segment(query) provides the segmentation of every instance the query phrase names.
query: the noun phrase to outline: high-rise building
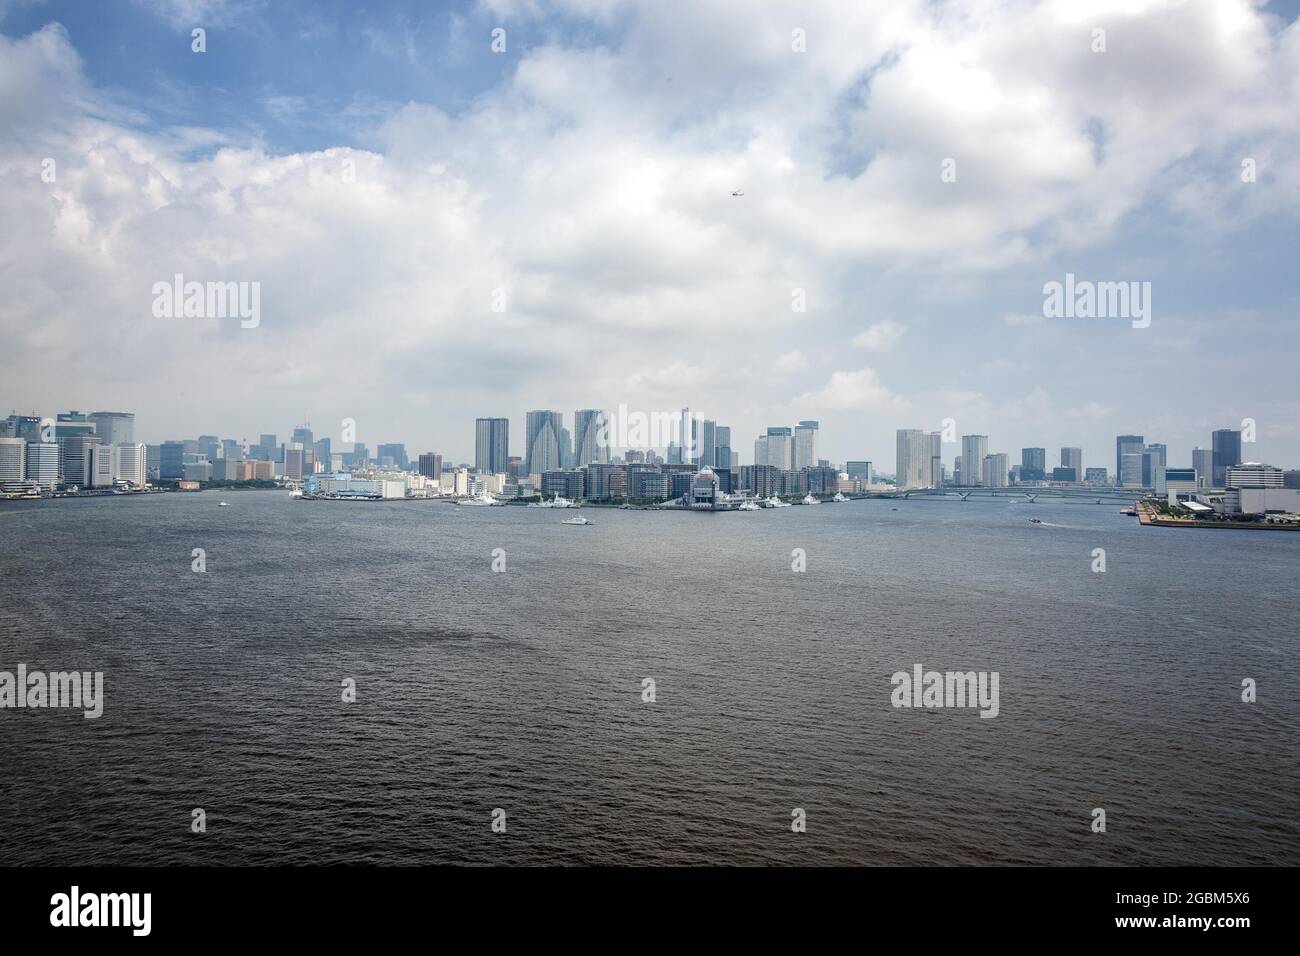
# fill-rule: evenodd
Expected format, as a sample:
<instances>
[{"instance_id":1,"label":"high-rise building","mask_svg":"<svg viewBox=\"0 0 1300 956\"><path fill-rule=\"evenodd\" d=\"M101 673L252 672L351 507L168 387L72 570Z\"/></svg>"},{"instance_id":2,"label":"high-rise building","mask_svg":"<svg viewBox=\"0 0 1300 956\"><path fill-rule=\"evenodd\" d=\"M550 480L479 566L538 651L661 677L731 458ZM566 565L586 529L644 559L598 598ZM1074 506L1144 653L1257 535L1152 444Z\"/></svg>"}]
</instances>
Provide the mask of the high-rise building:
<instances>
[{"instance_id":1,"label":"high-rise building","mask_svg":"<svg viewBox=\"0 0 1300 956\"><path fill-rule=\"evenodd\" d=\"M591 409L577 409L575 413L574 424L573 467L580 468L593 462L604 463L609 462L609 436L605 433L609 427L606 414L603 410Z\"/></svg>"},{"instance_id":2,"label":"high-rise building","mask_svg":"<svg viewBox=\"0 0 1300 956\"><path fill-rule=\"evenodd\" d=\"M90 461L91 447L99 442L98 438L90 434L73 434L60 439L60 479L66 485L74 485L87 488L91 481Z\"/></svg>"},{"instance_id":3,"label":"high-rise building","mask_svg":"<svg viewBox=\"0 0 1300 956\"><path fill-rule=\"evenodd\" d=\"M12 414L5 420L8 424L7 437L15 437L29 442L41 441L41 423L42 419L38 416L27 416Z\"/></svg>"},{"instance_id":4,"label":"high-rise building","mask_svg":"<svg viewBox=\"0 0 1300 956\"><path fill-rule=\"evenodd\" d=\"M1156 480L1157 466L1163 467L1167 465L1167 446L1160 443L1153 443L1145 446L1143 455L1142 478L1142 486L1156 488Z\"/></svg>"},{"instance_id":5,"label":"high-rise building","mask_svg":"<svg viewBox=\"0 0 1300 956\"><path fill-rule=\"evenodd\" d=\"M300 443L304 449L311 448L314 444L315 439L312 430L309 425L304 424L296 427L293 431L290 441Z\"/></svg>"},{"instance_id":6,"label":"high-rise building","mask_svg":"<svg viewBox=\"0 0 1300 956\"><path fill-rule=\"evenodd\" d=\"M1062 447L1060 451L1060 463L1061 467L1075 470L1076 481L1082 481L1085 473L1082 461L1082 447Z\"/></svg>"},{"instance_id":7,"label":"high-rise building","mask_svg":"<svg viewBox=\"0 0 1300 956\"><path fill-rule=\"evenodd\" d=\"M100 488L111 487L113 483L114 447L105 443L97 438L87 448L86 473L86 485L93 488Z\"/></svg>"},{"instance_id":8,"label":"high-rise building","mask_svg":"<svg viewBox=\"0 0 1300 956\"><path fill-rule=\"evenodd\" d=\"M984 459L988 454L988 439L986 435L963 435L962 440L962 468L960 480L961 485L971 487L977 486L981 483L983 476L982 472Z\"/></svg>"},{"instance_id":9,"label":"high-rise building","mask_svg":"<svg viewBox=\"0 0 1300 956\"><path fill-rule=\"evenodd\" d=\"M1236 489L1249 488L1284 488L1284 473L1281 468L1256 462L1229 465L1227 469L1224 487Z\"/></svg>"},{"instance_id":10,"label":"high-rise building","mask_svg":"<svg viewBox=\"0 0 1300 956\"><path fill-rule=\"evenodd\" d=\"M480 473L504 473L507 467L509 454L509 420L504 417L479 417L475 423L476 436L475 443L475 470Z\"/></svg>"},{"instance_id":11,"label":"high-rise building","mask_svg":"<svg viewBox=\"0 0 1300 956\"><path fill-rule=\"evenodd\" d=\"M89 421L95 424L95 434L110 446L123 443L134 443L134 413L100 411L91 413L88 417Z\"/></svg>"},{"instance_id":12,"label":"high-rise building","mask_svg":"<svg viewBox=\"0 0 1300 956\"><path fill-rule=\"evenodd\" d=\"M44 442L37 441L28 443L26 451L26 479L38 483L44 491L53 491L59 482L60 448L56 442Z\"/></svg>"},{"instance_id":13,"label":"high-rise building","mask_svg":"<svg viewBox=\"0 0 1300 956\"><path fill-rule=\"evenodd\" d=\"M717 426L715 421L704 419L695 424L697 442L696 443L695 455L701 468L714 466L716 450L716 434Z\"/></svg>"},{"instance_id":14,"label":"high-rise building","mask_svg":"<svg viewBox=\"0 0 1300 956\"><path fill-rule=\"evenodd\" d=\"M819 421L806 421L798 422L794 430L793 461L792 467L796 469L816 467L818 462L817 453L817 440L819 429Z\"/></svg>"},{"instance_id":15,"label":"high-rise building","mask_svg":"<svg viewBox=\"0 0 1300 956\"><path fill-rule=\"evenodd\" d=\"M430 452L421 454L418 458L418 473L423 476L437 481L441 480L442 466L442 455Z\"/></svg>"},{"instance_id":16,"label":"high-rise building","mask_svg":"<svg viewBox=\"0 0 1300 956\"><path fill-rule=\"evenodd\" d=\"M944 469L942 461L942 432L932 430L929 434L930 455L928 475L926 483L928 487L938 488L943 486L944 478Z\"/></svg>"},{"instance_id":17,"label":"high-rise building","mask_svg":"<svg viewBox=\"0 0 1300 956\"><path fill-rule=\"evenodd\" d=\"M293 480L301 480L304 476L305 464L305 452L301 442L293 441L285 444L284 455L284 476Z\"/></svg>"},{"instance_id":18,"label":"high-rise building","mask_svg":"<svg viewBox=\"0 0 1300 956\"><path fill-rule=\"evenodd\" d=\"M1021 474L1022 480L1033 476L1025 474L1029 472L1038 472L1040 477L1045 472L1046 466L1045 448L1037 447L1022 448ZM1064 448L1062 452L1064 465Z\"/></svg>"},{"instance_id":19,"label":"high-rise building","mask_svg":"<svg viewBox=\"0 0 1300 956\"><path fill-rule=\"evenodd\" d=\"M137 487L143 487L148 480L147 446L141 443L122 443L113 446L113 454L112 477L114 481L126 481Z\"/></svg>"},{"instance_id":20,"label":"high-rise building","mask_svg":"<svg viewBox=\"0 0 1300 956\"><path fill-rule=\"evenodd\" d=\"M1241 463L1241 431L1232 429L1221 429L1212 432L1213 474L1213 488L1226 488L1227 468Z\"/></svg>"},{"instance_id":21,"label":"high-rise building","mask_svg":"<svg viewBox=\"0 0 1300 956\"><path fill-rule=\"evenodd\" d=\"M718 425L715 429L714 438L715 442L714 453L715 467L730 468L733 454L731 442L731 427Z\"/></svg>"},{"instance_id":22,"label":"high-rise building","mask_svg":"<svg viewBox=\"0 0 1300 956\"><path fill-rule=\"evenodd\" d=\"M678 432L677 436L680 449L679 463L691 464L696 463L699 456L698 445L698 437L695 419L689 408L682 408L680 414L677 427Z\"/></svg>"},{"instance_id":23,"label":"high-rise building","mask_svg":"<svg viewBox=\"0 0 1300 956\"><path fill-rule=\"evenodd\" d=\"M766 435L766 460L762 463L774 466L783 471L793 469L794 443L792 429L788 427L768 427Z\"/></svg>"},{"instance_id":24,"label":"high-rise building","mask_svg":"<svg viewBox=\"0 0 1300 956\"><path fill-rule=\"evenodd\" d=\"M404 443L385 443L377 446L376 456L380 463L384 465L386 458L390 461L391 467L402 470L407 469L409 464Z\"/></svg>"},{"instance_id":25,"label":"high-rise building","mask_svg":"<svg viewBox=\"0 0 1300 956\"><path fill-rule=\"evenodd\" d=\"M27 443L25 439L14 437L0 437L0 484L21 482L26 476L26 449Z\"/></svg>"},{"instance_id":26,"label":"high-rise building","mask_svg":"<svg viewBox=\"0 0 1300 956\"><path fill-rule=\"evenodd\" d=\"M1140 435L1121 435L1116 437L1116 482L1122 487L1140 487L1142 483L1141 478L1141 462L1145 449L1144 437Z\"/></svg>"},{"instance_id":27,"label":"high-rise building","mask_svg":"<svg viewBox=\"0 0 1300 956\"><path fill-rule=\"evenodd\" d=\"M563 428L563 416L561 412L550 410L535 410L526 413L526 436L525 461L528 475L540 475L547 471L556 470L562 468L562 451L561 432Z\"/></svg>"},{"instance_id":28,"label":"high-rise building","mask_svg":"<svg viewBox=\"0 0 1300 956\"><path fill-rule=\"evenodd\" d=\"M184 470L185 442L181 441L167 441L160 444L159 455L159 477L163 480L177 480L183 478Z\"/></svg>"},{"instance_id":29,"label":"high-rise building","mask_svg":"<svg viewBox=\"0 0 1300 956\"><path fill-rule=\"evenodd\" d=\"M895 481L897 488L904 489L925 487L928 482L930 466L931 448L928 434L920 429L896 429L896 460Z\"/></svg>"},{"instance_id":30,"label":"high-rise building","mask_svg":"<svg viewBox=\"0 0 1300 956\"><path fill-rule=\"evenodd\" d=\"M1192 450L1192 462L1196 477L1197 484L1200 489L1208 489L1213 487L1213 454L1212 449L1205 449L1197 447Z\"/></svg>"},{"instance_id":31,"label":"high-rise building","mask_svg":"<svg viewBox=\"0 0 1300 956\"><path fill-rule=\"evenodd\" d=\"M983 459L981 481L985 487L998 488L1008 486L1009 458L1006 453L994 453L986 455Z\"/></svg>"}]
</instances>

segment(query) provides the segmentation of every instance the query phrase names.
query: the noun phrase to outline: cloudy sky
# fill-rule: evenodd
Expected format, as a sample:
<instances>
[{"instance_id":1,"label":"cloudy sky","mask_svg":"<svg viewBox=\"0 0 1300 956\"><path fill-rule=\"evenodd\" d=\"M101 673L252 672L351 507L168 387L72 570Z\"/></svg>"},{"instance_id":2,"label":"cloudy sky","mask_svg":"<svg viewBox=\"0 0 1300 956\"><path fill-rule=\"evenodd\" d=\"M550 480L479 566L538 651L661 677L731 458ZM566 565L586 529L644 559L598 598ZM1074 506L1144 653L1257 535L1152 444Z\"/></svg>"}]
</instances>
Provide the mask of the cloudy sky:
<instances>
[{"instance_id":1,"label":"cloudy sky","mask_svg":"<svg viewBox=\"0 0 1300 956\"><path fill-rule=\"evenodd\" d=\"M1300 467L1300 40L1296 4L1222 0L1009 3L494 0L475 3L212 0L0 1L0 402L6 411L135 410L140 441L213 434L250 439L306 421L337 440L342 418L356 419L358 439L472 458L474 416L510 416L513 454L522 454L525 409L578 407L691 408L730 426L744 463L761 428L820 418L823 456L893 465L895 427L937 429L946 417L1018 460L1021 446L1083 445L1085 467L1114 463L1114 435L1131 431L1170 445L1170 465L1185 464L1213 429L1255 419L1259 442L1245 456ZM152 286L179 273L192 280L259 282L262 320L155 318ZM1151 282L1151 321L1043 317L1045 282ZM206 52L193 52L195 27L205 29Z\"/></svg>"}]
</instances>

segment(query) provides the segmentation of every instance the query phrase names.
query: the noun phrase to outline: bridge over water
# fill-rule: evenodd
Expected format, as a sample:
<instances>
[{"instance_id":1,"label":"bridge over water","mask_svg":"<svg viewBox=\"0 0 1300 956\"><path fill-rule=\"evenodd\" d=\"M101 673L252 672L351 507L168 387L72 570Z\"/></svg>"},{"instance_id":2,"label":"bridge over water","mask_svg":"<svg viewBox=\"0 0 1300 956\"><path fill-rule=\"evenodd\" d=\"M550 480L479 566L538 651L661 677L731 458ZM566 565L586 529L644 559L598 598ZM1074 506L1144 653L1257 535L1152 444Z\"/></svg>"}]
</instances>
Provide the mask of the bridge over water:
<instances>
[{"instance_id":1,"label":"bridge over water","mask_svg":"<svg viewBox=\"0 0 1300 956\"><path fill-rule=\"evenodd\" d=\"M1138 488L1105 488L1082 486L1064 486L1058 487L1024 488L973 488L915 489L881 494L872 496L897 499L904 498L949 498L966 501L971 498L1000 498L1032 502L1036 500L1067 500L1082 503L1127 504L1152 493L1152 489Z\"/></svg>"}]
</instances>

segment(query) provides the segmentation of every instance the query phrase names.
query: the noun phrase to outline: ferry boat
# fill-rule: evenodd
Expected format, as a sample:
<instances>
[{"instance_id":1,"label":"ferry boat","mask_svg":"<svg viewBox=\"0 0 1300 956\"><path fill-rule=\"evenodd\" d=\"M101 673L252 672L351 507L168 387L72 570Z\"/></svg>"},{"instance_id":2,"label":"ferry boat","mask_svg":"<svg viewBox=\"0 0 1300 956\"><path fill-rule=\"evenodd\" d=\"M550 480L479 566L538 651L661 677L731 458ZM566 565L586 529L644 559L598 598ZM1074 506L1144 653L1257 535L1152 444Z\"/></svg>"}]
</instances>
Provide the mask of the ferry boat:
<instances>
[{"instance_id":1,"label":"ferry boat","mask_svg":"<svg viewBox=\"0 0 1300 956\"><path fill-rule=\"evenodd\" d=\"M527 507L548 508L562 508L564 509L580 507L577 503L556 494L552 501L543 501L530 503Z\"/></svg>"},{"instance_id":2,"label":"ferry boat","mask_svg":"<svg viewBox=\"0 0 1300 956\"><path fill-rule=\"evenodd\" d=\"M582 514L561 520L561 524L570 525L588 525L593 523Z\"/></svg>"},{"instance_id":3,"label":"ferry boat","mask_svg":"<svg viewBox=\"0 0 1300 956\"><path fill-rule=\"evenodd\" d=\"M810 493L800 502L804 505L814 505L822 503Z\"/></svg>"},{"instance_id":4,"label":"ferry boat","mask_svg":"<svg viewBox=\"0 0 1300 956\"><path fill-rule=\"evenodd\" d=\"M485 490L480 492L477 496L460 500L458 504L466 506L497 506L502 503Z\"/></svg>"}]
</instances>

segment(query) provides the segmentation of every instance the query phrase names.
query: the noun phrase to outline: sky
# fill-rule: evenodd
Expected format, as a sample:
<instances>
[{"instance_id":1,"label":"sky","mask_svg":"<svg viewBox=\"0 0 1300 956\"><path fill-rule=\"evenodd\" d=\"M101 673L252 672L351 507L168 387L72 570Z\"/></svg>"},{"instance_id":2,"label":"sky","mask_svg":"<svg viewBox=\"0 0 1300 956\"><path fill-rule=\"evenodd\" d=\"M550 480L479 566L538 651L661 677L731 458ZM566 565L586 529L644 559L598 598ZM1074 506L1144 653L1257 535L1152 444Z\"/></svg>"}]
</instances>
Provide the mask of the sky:
<instances>
[{"instance_id":1,"label":"sky","mask_svg":"<svg viewBox=\"0 0 1300 956\"><path fill-rule=\"evenodd\" d=\"M730 427L743 463L766 426L821 421L820 456L893 470L897 427L979 434L1018 463L1022 447L1082 446L1085 467L1113 466L1117 433L1168 444L1170 467L1186 466L1213 429L1256 422L1245 458L1300 468L1300 107L1300 37L1296 3L1217 2L748 2L744 0L487 0L477 3L210 0L0 1L0 409L48 415L67 409L135 411L137 440L281 435L303 422L339 442L345 418L370 448L384 441L472 462L475 416L509 416L512 454L522 455L525 410L595 408L667 411L685 406ZM1150 288L1150 320L1045 316L1045 286L1074 278ZM157 316L155 283L185 281L257 283L259 318ZM950 468L961 441L943 447Z\"/></svg>"}]
</instances>

